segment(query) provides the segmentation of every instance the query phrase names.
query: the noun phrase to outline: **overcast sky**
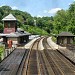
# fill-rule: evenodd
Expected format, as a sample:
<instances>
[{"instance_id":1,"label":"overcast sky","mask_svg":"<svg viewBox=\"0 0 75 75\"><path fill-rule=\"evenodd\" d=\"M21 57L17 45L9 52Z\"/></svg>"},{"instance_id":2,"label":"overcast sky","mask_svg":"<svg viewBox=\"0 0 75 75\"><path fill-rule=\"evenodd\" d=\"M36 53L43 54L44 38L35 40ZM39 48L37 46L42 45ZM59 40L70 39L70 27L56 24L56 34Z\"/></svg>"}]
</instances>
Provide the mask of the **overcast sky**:
<instances>
[{"instance_id":1,"label":"overcast sky","mask_svg":"<svg viewBox=\"0 0 75 75\"><path fill-rule=\"evenodd\" d=\"M7 5L12 7L12 9L17 9L28 12L29 13L33 16L40 16L38 17L45 16L51 16L55 14L58 10L65 9L65 10L69 8L69 5L75 1L75 0L0 0L0 6Z\"/></svg>"}]
</instances>

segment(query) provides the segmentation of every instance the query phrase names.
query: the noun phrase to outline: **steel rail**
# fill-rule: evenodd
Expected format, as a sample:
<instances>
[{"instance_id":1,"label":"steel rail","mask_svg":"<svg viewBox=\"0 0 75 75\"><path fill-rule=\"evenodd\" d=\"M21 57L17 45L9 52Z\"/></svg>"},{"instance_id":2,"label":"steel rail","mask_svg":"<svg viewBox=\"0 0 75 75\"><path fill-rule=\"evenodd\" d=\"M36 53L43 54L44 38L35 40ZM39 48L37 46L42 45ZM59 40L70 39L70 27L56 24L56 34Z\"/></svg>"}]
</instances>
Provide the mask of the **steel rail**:
<instances>
[{"instance_id":1,"label":"steel rail","mask_svg":"<svg viewBox=\"0 0 75 75\"><path fill-rule=\"evenodd\" d=\"M74 64L72 64L69 60L64 57L64 55L63 55L56 50L52 50L52 49L49 50L46 48L45 52L47 56L48 59L48 57L51 58L53 62L53 64L54 62L56 66L61 73L62 74L58 73L59 74L55 73L55 75L69 75L67 74L71 75L75 75L75 68ZM53 70L54 72L56 71L54 70ZM46 44L45 47L47 46ZM46 41L45 39L44 41ZM49 55L50 56L48 56L48 55Z\"/></svg>"},{"instance_id":2,"label":"steel rail","mask_svg":"<svg viewBox=\"0 0 75 75\"><path fill-rule=\"evenodd\" d=\"M28 69L29 67L28 66L29 66L29 62L30 62L31 54L32 54L33 48L36 42L38 42L37 44L38 45L39 42L42 39L42 37L34 41L34 42L31 46L26 62L25 61L24 68L23 68L23 72L22 75L28 75ZM37 66L39 66L39 63L37 63ZM40 75L40 72L38 72L38 75ZM38 68L38 71L40 71L39 68L37 67ZM38 54L36 54L38 56ZM38 58L37 58L38 61ZM37 48L36 48L37 49ZM36 50L37 51L37 50ZM31 75L31 74L30 74Z\"/></svg>"}]
</instances>

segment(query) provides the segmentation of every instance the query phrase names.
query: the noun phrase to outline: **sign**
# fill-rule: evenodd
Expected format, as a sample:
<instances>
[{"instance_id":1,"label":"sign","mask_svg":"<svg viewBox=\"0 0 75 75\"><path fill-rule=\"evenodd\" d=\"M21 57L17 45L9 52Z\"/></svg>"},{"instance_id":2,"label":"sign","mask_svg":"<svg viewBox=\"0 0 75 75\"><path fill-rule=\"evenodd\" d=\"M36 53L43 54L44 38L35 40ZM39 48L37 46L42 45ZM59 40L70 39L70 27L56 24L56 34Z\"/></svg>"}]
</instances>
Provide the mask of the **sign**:
<instances>
[{"instance_id":1,"label":"sign","mask_svg":"<svg viewBox=\"0 0 75 75\"><path fill-rule=\"evenodd\" d=\"M14 32L15 32L15 28L4 28L4 34L8 34Z\"/></svg>"}]
</instances>

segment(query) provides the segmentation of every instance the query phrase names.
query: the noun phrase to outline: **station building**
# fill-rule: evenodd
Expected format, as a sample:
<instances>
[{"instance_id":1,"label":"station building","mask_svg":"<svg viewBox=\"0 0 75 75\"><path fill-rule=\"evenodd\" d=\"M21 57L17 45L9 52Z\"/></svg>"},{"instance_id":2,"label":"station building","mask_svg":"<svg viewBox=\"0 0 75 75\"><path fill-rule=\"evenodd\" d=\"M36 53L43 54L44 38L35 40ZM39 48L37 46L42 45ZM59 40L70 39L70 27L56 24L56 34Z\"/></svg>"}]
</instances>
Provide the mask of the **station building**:
<instances>
[{"instance_id":1,"label":"station building","mask_svg":"<svg viewBox=\"0 0 75 75\"><path fill-rule=\"evenodd\" d=\"M73 33L67 32L61 32L61 33L57 35L57 44L62 45L60 44L64 45L69 44L73 44L75 35L71 34Z\"/></svg>"},{"instance_id":2,"label":"station building","mask_svg":"<svg viewBox=\"0 0 75 75\"><path fill-rule=\"evenodd\" d=\"M15 44L20 44L28 41L29 39L29 35L31 34L27 32L20 28L17 28L17 19L11 14L10 14L2 19L4 26L4 28L3 33L0 33L0 37L4 38L3 39L3 42L7 43L8 40L13 40L11 41Z\"/></svg>"}]
</instances>

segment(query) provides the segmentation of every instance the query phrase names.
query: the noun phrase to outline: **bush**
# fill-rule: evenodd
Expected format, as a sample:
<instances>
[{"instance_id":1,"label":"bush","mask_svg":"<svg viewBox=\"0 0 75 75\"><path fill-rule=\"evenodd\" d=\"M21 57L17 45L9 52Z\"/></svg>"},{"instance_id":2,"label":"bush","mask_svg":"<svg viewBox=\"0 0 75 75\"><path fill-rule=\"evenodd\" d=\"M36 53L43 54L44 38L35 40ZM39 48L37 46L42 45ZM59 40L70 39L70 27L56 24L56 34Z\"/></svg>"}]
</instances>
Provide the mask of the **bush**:
<instances>
[{"instance_id":1,"label":"bush","mask_svg":"<svg viewBox=\"0 0 75 75\"><path fill-rule=\"evenodd\" d=\"M56 37L52 36L52 39L55 43L57 41Z\"/></svg>"},{"instance_id":2,"label":"bush","mask_svg":"<svg viewBox=\"0 0 75 75\"><path fill-rule=\"evenodd\" d=\"M38 28L40 27L34 26L24 25L23 24L21 28L28 32L32 34L41 35L49 35L48 32L45 31L45 30Z\"/></svg>"},{"instance_id":3,"label":"bush","mask_svg":"<svg viewBox=\"0 0 75 75\"><path fill-rule=\"evenodd\" d=\"M0 61L2 56L4 50L4 46L2 45L0 45Z\"/></svg>"}]
</instances>

